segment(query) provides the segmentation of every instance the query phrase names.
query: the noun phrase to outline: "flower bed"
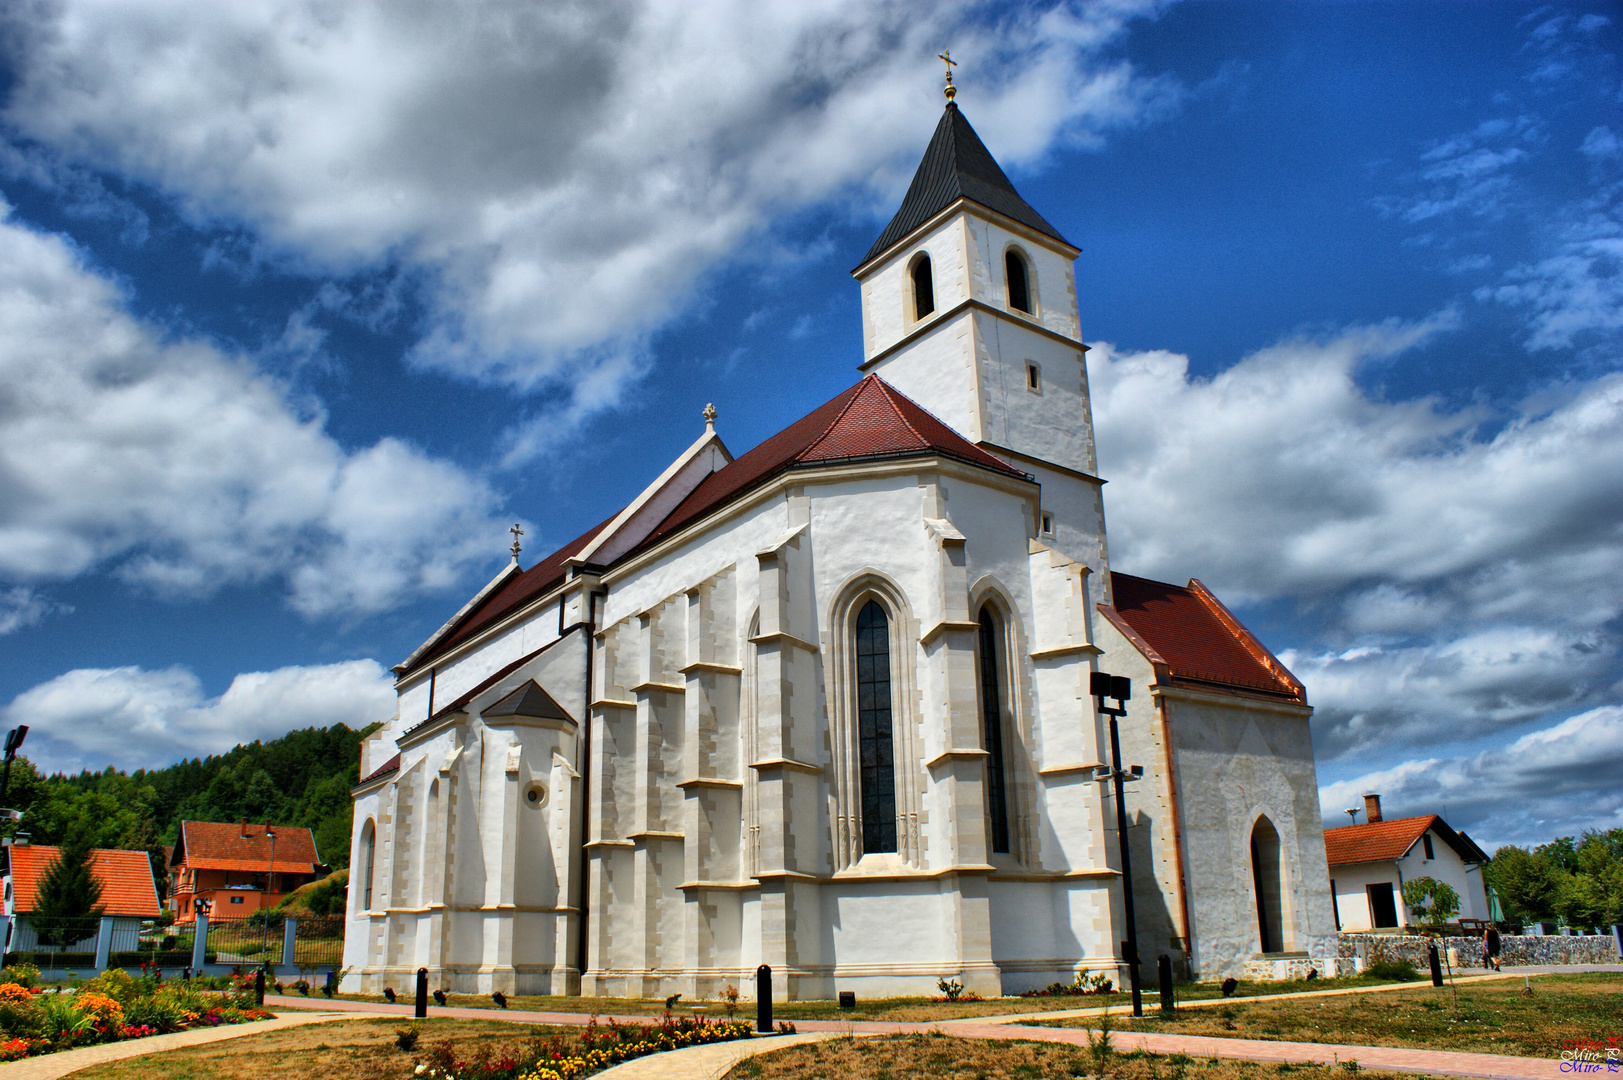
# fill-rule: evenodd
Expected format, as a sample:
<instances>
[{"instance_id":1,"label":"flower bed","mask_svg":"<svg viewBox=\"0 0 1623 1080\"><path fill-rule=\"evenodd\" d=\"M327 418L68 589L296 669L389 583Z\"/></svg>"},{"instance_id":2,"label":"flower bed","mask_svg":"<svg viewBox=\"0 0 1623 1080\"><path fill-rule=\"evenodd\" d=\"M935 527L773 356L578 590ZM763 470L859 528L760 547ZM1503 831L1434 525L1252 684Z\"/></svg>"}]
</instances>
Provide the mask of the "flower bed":
<instances>
[{"instance_id":1,"label":"flower bed","mask_svg":"<svg viewBox=\"0 0 1623 1080\"><path fill-rule=\"evenodd\" d=\"M183 983L163 983L155 969L144 970L140 979L114 968L82 985L75 993L46 993L27 985L37 974L20 965L0 973L0 1010L0 1061L7 1061L91 1045L144 1037L196 1027L209 1027L270 1018L271 1014L253 1005L251 980L240 980L225 994L208 994Z\"/></svg>"},{"instance_id":2,"label":"flower bed","mask_svg":"<svg viewBox=\"0 0 1623 1080\"><path fill-rule=\"evenodd\" d=\"M432 1047L425 1062L417 1066L416 1075L427 1080L576 1080L631 1059L684 1047L749 1038L753 1035L750 1024L740 1021L713 1021L700 1017L673 1018L668 1012L659 1025L601 1024L592 1016L573 1047L562 1038L538 1039L520 1047L499 1049L483 1044L474 1058L460 1059L455 1046L449 1039Z\"/></svg>"}]
</instances>

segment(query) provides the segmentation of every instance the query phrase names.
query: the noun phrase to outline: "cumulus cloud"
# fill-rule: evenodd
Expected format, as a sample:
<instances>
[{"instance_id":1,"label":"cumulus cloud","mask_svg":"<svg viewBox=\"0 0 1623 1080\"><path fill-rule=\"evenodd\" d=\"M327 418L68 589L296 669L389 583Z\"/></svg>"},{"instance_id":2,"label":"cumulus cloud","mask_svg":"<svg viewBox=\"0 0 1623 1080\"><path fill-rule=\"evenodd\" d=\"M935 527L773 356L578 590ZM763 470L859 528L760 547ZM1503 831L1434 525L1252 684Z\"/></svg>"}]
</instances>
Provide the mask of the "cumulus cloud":
<instances>
[{"instance_id":1,"label":"cumulus cloud","mask_svg":"<svg viewBox=\"0 0 1623 1080\"><path fill-rule=\"evenodd\" d=\"M324 432L322 415L296 412L281 387L247 363L196 340L164 340L156 328L129 317L117 288L85 267L65 241L0 219L0 577L25 587L111 566L127 581L170 595L201 595L228 584L283 581L293 607L308 616L363 614L387 609L415 595L447 588L499 549L505 523L492 517L497 499L485 482L394 438L349 452ZM8 602L20 625L44 613L26 594L13 592Z\"/></svg>"},{"instance_id":2,"label":"cumulus cloud","mask_svg":"<svg viewBox=\"0 0 1623 1080\"><path fill-rule=\"evenodd\" d=\"M1113 482L1107 494L1113 562L1120 569L1175 581L1198 576L1235 603L1282 602L1320 627L1320 639L1283 656L1304 679L1317 708L1315 738L1320 757L1332 759L1379 746L1436 744L1489 733L1559 708L1609 701L1618 673L1617 623L1623 604L1623 374L1565 386L1507 417L1425 401L1387 402L1369 395L1356 380L1360 365L1426 346L1454 325L1448 314L1424 321L1353 328L1325 338L1295 338L1260 351L1211 379L1190 378L1186 357L1164 352L1122 353L1102 343L1089 356L1101 474Z\"/></svg>"},{"instance_id":3,"label":"cumulus cloud","mask_svg":"<svg viewBox=\"0 0 1623 1080\"><path fill-rule=\"evenodd\" d=\"M188 758L223 752L241 743L277 737L293 729L344 723L354 728L389 719L395 708L391 676L374 660L360 660L318 666L292 667L237 675L223 695L207 699L195 674L180 666L152 672L136 667L73 670L25 691L0 712L6 725L29 724L28 757L43 771L155 768Z\"/></svg>"},{"instance_id":4,"label":"cumulus cloud","mask_svg":"<svg viewBox=\"0 0 1623 1080\"><path fill-rule=\"evenodd\" d=\"M657 4L167 3L134 6L87 1L13 6L7 124L30 152L137 180L168 194L195 224L249 229L261 253L324 275L407 268L427 281L428 324L413 357L421 366L517 386L588 387L579 404L543 418L553 429L613 400L593 373L610 372L611 390L637 375L649 333L683 305L704 270L735 252L774 212L839 195L892 204L940 104L935 52L948 40L962 62L963 101L1009 166L1035 160L1057 141L1080 144L1175 105L1178 89L1106 55L1130 21L1158 5L1129 0L1020 12L974 3L927 5L873 2Z\"/></svg>"},{"instance_id":5,"label":"cumulus cloud","mask_svg":"<svg viewBox=\"0 0 1623 1080\"><path fill-rule=\"evenodd\" d=\"M1465 828L1488 852L1502 844L1538 844L1560 835L1574 835L1585 829L1623 827L1623 790L1615 780L1623 766L1623 707L1612 705L1590 710L1526 734L1506 747L1458 757L1418 759L1320 788L1320 804L1326 828L1347 824L1342 809L1362 805L1361 796L1368 792L1381 794L1383 815L1392 818L1447 811L1447 821L1456 828Z\"/></svg>"}]
</instances>

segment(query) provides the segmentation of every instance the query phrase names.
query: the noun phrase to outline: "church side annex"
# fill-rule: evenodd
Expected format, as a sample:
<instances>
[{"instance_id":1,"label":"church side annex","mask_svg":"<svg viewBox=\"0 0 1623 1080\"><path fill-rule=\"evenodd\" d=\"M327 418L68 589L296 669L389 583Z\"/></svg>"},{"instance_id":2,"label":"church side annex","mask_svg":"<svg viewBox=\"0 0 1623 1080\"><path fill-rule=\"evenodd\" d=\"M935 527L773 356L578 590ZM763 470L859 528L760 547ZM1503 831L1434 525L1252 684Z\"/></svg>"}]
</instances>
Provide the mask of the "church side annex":
<instances>
[{"instance_id":1,"label":"church side annex","mask_svg":"<svg viewBox=\"0 0 1623 1080\"><path fill-rule=\"evenodd\" d=\"M1177 587L1110 572L1071 244L1019 196L951 98L899 211L853 273L863 296L861 381L736 459L707 411L705 432L625 509L527 569L514 560L396 669L399 712L364 744L355 820L343 990L408 986L419 966L452 991L711 998L770 963L779 998L932 993L940 976L992 997L1096 972L1122 981L1123 910L1110 790L1091 778L1109 741L1086 688L1096 667L1132 675L1136 691L1123 729L1128 757L1147 771L1128 796L1141 953L1150 973L1160 952L1200 978L1219 978L1257 962L1333 966L1335 940L1304 689L1197 581Z\"/></svg>"}]
</instances>

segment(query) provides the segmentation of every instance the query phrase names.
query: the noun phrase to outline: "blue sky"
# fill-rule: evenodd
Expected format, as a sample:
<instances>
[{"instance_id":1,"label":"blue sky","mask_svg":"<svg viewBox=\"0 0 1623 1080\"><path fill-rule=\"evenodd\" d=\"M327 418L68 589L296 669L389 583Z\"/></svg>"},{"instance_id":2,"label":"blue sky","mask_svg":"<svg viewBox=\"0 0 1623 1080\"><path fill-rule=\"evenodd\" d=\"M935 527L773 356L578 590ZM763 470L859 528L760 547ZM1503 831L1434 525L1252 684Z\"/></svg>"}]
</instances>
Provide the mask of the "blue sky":
<instances>
[{"instance_id":1,"label":"blue sky","mask_svg":"<svg viewBox=\"0 0 1623 1080\"><path fill-rule=\"evenodd\" d=\"M1083 250L1078 272L1114 568L1176 581L1197 575L1224 596L1309 685L1324 809L1332 820L1364 790L1381 790L1395 813L1441 810L1488 846L1623 824L1623 700L1623 105L1618 18L1608 5L1118 3L1072 6L821 4L503 6L68 4L7 9L0 61L0 700L1 720L33 724L28 750L48 768L156 765L311 723L364 722L392 712L387 672L505 561L506 526L522 520L533 557L610 515L694 438L707 400L737 453L850 385L861 348L854 266L899 201L940 109L938 50L953 48L963 110L1030 202Z\"/></svg>"}]
</instances>

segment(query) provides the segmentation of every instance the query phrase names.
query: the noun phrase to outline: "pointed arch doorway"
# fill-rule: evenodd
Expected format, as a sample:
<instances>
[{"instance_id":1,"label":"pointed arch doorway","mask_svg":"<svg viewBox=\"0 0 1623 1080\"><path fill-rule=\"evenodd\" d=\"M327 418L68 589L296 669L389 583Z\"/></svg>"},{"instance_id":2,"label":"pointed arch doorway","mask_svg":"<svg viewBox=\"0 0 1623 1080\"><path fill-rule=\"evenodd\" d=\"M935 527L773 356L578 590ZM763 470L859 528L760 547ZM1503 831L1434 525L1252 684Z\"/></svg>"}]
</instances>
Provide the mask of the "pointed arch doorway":
<instances>
[{"instance_id":1,"label":"pointed arch doorway","mask_svg":"<svg viewBox=\"0 0 1623 1080\"><path fill-rule=\"evenodd\" d=\"M1258 818L1252 832L1250 846L1259 937L1259 951L1263 953L1278 953L1285 951L1283 917L1284 913L1280 840L1276 829L1266 815Z\"/></svg>"}]
</instances>

